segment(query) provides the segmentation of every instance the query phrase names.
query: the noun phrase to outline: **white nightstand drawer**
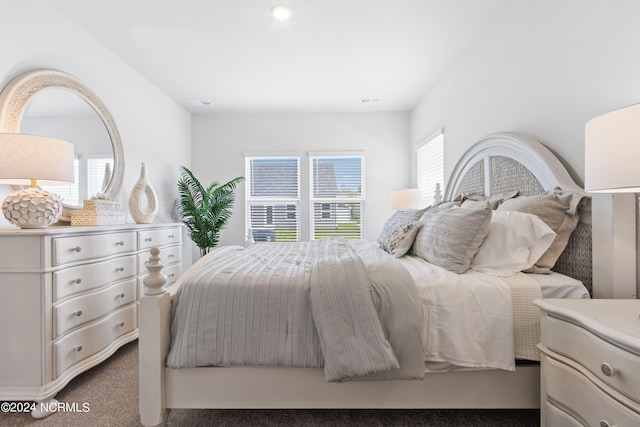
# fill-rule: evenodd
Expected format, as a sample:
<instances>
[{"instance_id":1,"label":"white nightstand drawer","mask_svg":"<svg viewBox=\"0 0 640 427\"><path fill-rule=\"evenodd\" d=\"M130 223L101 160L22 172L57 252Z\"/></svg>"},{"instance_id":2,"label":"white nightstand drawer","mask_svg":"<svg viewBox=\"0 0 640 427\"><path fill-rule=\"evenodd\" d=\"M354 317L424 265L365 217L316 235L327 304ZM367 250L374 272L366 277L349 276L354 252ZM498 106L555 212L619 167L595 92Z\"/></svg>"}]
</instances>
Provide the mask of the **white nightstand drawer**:
<instances>
[{"instance_id":1,"label":"white nightstand drawer","mask_svg":"<svg viewBox=\"0 0 640 427\"><path fill-rule=\"evenodd\" d=\"M546 406L546 425L556 427L583 427L583 424L577 420L554 405L548 402L543 402Z\"/></svg>"},{"instance_id":2,"label":"white nightstand drawer","mask_svg":"<svg viewBox=\"0 0 640 427\"><path fill-rule=\"evenodd\" d=\"M581 327L563 320L548 315L543 318L544 333L542 340L543 344L551 350L566 356L581 364L602 381L636 401L640 403L640 356L623 349L604 340Z\"/></svg>"},{"instance_id":3,"label":"white nightstand drawer","mask_svg":"<svg viewBox=\"0 0 640 427\"><path fill-rule=\"evenodd\" d=\"M136 318L136 303L124 308L117 310L106 317L88 326L70 333L53 344L54 358L54 378L57 377L67 369L76 363L100 351L120 336L133 330L137 327Z\"/></svg>"},{"instance_id":4,"label":"white nightstand drawer","mask_svg":"<svg viewBox=\"0 0 640 427\"><path fill-rule=\"evenodd\" d=\"M61 336L71 329L83 324L99 318L117 308L136 301L136 280L133 278L128 280L95 292L70 299L58 305L54 305L54 317L53 315L55 337Z\"/></svg>"},{"instance_id":5,"label":"white nightstand drawer","mask_svg":"<svg viewBox=\"0 0 640 427\"><path fill-rule=\"evenodd\" d=\"M138 245L139 249L147 249L152 247L180 243L182 240L182 231L180 227L174 227L158 230L142 230L138 232Z\"/></svg>"},{"instance_id":6,"label":"white nightstand drawer","mask_svg":"<svg viewBox=\"0 0 640 427\"><path fill-rule=\"evenodd\" d=\"M544 379L546 383L546 391L549 401L558 402L559 406L565 407L571 415L584 421L589 426L600 426L602 421L607 421L612 426L633 426L640 425L640 413L633 411L597 387L594 387L593 383L577 370L545 354L541 354L541 361L543 365ZM554 426L556 424L548 424Z\"/></svg>"},{"instance_id":7,"label":"white nightstand drawer","mask_svg":"<svg viewBox=\"0 0 640 427\"><path fill-rule=\"evenodd\" d=\"M115 233L88 235L64 237L57 237L52 240L53 250L53 265L55 266L78 261L87 260L136 251L136 232L124 232L122 233Z\"/></svg>"},{"instance_id":8,"label":"white nightstand drawer","mask_svg":"<svg viewBox=\"0 0 640 427\"><path fill-rule=\"evenodd\" d=\"M63 298L76 293L100 287L135 276L137 271L137 260L135 255L130 255L112 259L107 261L85 264L54 272L53 276L54 302Z\"/></svg>"},{"instance_id":9,"label":"white nightstand drawer","mask_svg":"<svg viewBox=\"0 0 640 427\"><path fill-rule=\"evenodd\" d=\"M173 246L165 247L161 247L159 255L161 259L161 263L166 266L171 264L176 263L181 261L182 251L182 245L175 245ZM151 255L149 251L142 252L138 256L138 266L139 270L142 274L147 273L146 266Z\"/></svg>"}]
</instances>

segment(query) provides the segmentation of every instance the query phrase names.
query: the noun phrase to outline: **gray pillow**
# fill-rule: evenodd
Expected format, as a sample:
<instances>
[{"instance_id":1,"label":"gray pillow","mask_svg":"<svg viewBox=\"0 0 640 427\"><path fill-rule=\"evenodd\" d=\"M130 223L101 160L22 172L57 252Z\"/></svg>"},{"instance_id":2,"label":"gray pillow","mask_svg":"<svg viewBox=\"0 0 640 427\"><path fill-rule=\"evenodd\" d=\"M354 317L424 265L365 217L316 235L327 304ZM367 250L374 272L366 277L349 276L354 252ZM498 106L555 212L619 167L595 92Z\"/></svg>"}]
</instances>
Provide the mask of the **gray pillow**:
<instances>
[{"instance_id":1,"label":"gray pillow","mask_svg":"<svg viewBox=\"0 0 640 427\"><path fill-rule=\"evenodd\" d=\"M538 273L550 273L555 264L567 245L569 239L579 220L578 209L579 205L586 195L559 189L554 189L539 195L513 198L503 201L497 210L507 210L518 211L536 215L546 223L557 235L549 248L527 272Z\"/></svg>"},{"instance_id":2,"label":"gray pillow","mask_svg":"<svg viewBox=\"0 0 640 427\"><path fill-rule=\"evenodd\" d=\"M468 270L472 260L488 232L491 219L491 209L470 209L460 208L456 209L436 208L431 208L420 218L423 225L416 237L412 250L413 254L450 271L460 274Z\"/></svg>"}]
</instances>

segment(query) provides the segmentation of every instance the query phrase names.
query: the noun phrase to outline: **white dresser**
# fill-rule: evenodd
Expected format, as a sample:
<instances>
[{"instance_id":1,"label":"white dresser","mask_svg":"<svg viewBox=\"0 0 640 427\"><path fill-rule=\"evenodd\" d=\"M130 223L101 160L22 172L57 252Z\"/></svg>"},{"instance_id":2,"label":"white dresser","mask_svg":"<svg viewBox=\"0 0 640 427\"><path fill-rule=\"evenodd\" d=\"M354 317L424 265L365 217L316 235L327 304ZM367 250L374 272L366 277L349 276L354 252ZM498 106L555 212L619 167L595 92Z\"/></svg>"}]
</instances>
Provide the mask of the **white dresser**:
<instances>
[{"instance_id":1,"label":"white dresser","mask_svg":"<svg viewBox=\"0 0 640 427\"><path fill-rule=\"evenodd\" d=\"M539 346L541 353L541 425L550 427L579 426L611 427L640 426L640 300L563 300L547 299L534 302L541 310L541 342Z\"/></svg>"},{"instance_id":2,"label":"white dresser","mask_svg":"<svg viewBox=\"0 0 640 427\"><path fill-rule=\"evenodd\" d=\"M42 230L22 230L15 228L0 228L0 385L0 400L45 401L52 398L75 376L103 361L124 344L137 338L137 307L150 246L159 246L165 267L164 271L170 284L180 275L182 264L182 224L131 224L119 226L72 227L52 227Z\"/></svg>"}]
</instances>

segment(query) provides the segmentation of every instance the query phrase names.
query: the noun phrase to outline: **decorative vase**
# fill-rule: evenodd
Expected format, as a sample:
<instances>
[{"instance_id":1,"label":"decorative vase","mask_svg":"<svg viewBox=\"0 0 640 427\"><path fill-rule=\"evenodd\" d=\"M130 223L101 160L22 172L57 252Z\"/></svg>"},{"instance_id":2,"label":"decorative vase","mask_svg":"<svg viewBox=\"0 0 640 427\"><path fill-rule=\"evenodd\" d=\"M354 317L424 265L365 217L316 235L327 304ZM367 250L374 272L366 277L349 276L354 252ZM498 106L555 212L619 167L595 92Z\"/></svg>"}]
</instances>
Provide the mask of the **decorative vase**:
<instances>
[{"instance_id":1,"label":"decorative vase","mask_svg":"<svg viewBox=\"0 0 640 427\"><path fill-rule=\"evenodd\" d=\"M156 194L149 181L147 174L145 162L141 163L141 171L140 176L130 195L129 202L129 210L132 217L136 223L141 224L151 223L157 215L158 207L158 203Z\"/></svg>"}]
</instances>

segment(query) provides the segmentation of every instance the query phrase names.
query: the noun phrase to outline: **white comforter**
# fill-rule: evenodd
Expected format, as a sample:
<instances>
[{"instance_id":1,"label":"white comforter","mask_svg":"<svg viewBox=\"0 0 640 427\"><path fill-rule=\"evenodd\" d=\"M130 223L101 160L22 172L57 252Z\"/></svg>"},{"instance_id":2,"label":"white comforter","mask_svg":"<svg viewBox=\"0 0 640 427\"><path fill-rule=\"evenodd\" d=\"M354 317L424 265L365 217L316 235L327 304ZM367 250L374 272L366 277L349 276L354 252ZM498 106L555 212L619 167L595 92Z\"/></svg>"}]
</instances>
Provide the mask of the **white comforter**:
<instances>
[{"instance_id":1,"label":"white comforter","mask_svg":"<svg viewBox=\"0 0 640 427\"><path fill-rule=\"evenodd\" d=\"M512 293L510 284L501 278L469 270L463 274L456 274L412 256L406 256L400 259L413 278L424 309L423 340L427 365L432 370L459 368L515 370L515 345L513 323ZM539 289L536 283L531 284Z\"/></svg>"}]
</instances>

